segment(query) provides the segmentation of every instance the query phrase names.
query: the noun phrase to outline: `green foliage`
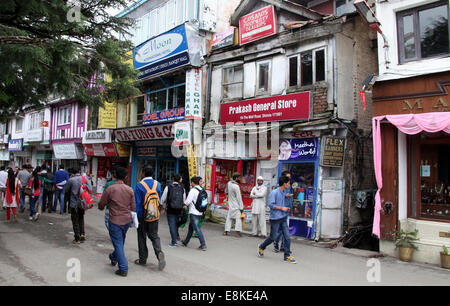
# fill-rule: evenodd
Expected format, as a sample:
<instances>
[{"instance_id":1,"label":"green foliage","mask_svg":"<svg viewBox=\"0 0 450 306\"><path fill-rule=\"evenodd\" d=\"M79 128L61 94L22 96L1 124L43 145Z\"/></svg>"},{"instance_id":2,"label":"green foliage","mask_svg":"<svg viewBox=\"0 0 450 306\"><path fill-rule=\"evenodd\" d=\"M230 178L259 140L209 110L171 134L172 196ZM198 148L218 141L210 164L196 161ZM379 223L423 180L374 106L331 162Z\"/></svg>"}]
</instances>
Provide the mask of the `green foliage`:
<instances>
[{"instance_id":1,"label":"green foliage","mask_svg":"<svg viewBox=\"0 0 450 306\"><path fill-rule=\"evenodd\" d=\"M448 249L444 244L443 246L443 252L445 255L449 255Z\"/></svg>"},{"instance_id":2,"label":"green foliage","mask_svg":"<svg viewBox=\"0 0 450 306\"><path fill-rule=\"evenodd\" d=\"M5 120L28 108L36 108L48 101L50 96L76 98L83 104L93 106L100 106L105 99L110 101L124 98L130 95L136 95L140 92L134 85L136 78L136 71L124 62L127 58L126 54L132 47L131 42L117 40L118 34L127 34L134 21L128 18L118 18L109 15L108 10L112 8L125 8L130 0L75 0L79 8L79 19L67 18L74 9L71 5L75 1L61 0L44 1L40 0L1 0L0 8L0 119ZM107 85L104 79L105 74L112 75L115 81ZM88 88L89 80L95 74L95 88Z\"/></svg>"},{"instance_id":3,"label":"green foliage","mask_svg":"<svg viewBox=\"0 0 450 306\"><path fill-rule=\"evenodd\" d=\"M413 248L417 250L418 249L414 242L419 240L419 238L417 238L418 232L417 228L415 231L411 232L406 231L402 230L400 231L396 231L395 236L396 241L395 244L397 248L400 247L409 247Z\"/></svg>"}]
</instances>

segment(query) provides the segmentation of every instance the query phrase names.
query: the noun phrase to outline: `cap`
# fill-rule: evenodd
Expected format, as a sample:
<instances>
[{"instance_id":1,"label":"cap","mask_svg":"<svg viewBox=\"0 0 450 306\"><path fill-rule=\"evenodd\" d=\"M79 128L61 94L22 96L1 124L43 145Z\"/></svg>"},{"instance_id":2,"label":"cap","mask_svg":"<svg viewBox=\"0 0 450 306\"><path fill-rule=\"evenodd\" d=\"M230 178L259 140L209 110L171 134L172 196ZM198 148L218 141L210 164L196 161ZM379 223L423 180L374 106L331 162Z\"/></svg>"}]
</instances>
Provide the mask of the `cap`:
<instances>
[{"instance_id":1,"label":"cap","mask_svg":"<svg viewBox=\"0 0 450 306\"><path fill-rule=\"evenodd\" d=\"M261 176L260 176L256 179L259 180L263 180L264 181L263 177Z\"/></svg>"}]
</instances>

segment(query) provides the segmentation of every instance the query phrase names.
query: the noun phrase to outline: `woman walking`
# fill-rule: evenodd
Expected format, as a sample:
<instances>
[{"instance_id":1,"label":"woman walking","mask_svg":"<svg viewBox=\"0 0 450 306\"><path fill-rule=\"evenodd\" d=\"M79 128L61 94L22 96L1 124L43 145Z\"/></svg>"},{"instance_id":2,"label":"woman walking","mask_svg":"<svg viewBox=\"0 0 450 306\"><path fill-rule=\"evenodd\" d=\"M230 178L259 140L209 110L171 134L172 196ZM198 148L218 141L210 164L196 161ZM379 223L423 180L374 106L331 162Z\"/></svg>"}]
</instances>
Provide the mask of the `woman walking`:
<instances>
[{"instance_id":1,"label":"woman walking","mask_svg":"<svg viewBox=\"0 0 450 306\"><path fill-rule=\"evenodd\" d=\"M10 214L12 209L14 221L18 223L16 207L18 207L20 194L19 192L20 186L21 188L19 179L15 177L15 173L12 169L8 169L8 176L6 184L6 195L3 203L3 207L6 207L6 214L7 222L10 222Z\"/></svg>"},{"instance_id":2,"label":"woman walking","mask_svg":"<svg viewBox=\"0 0 450 306\"><path fill-rule=\"evenodd\" d=\"M40 198L41 190L41 181L39 178L39 174L41 170L39 166L37 166L34 170L32 174L32 178L31 178L29 183L29 187L32 191L30 203L30 215L29 220L31 221L32 220L37 221L39 217L39 213L36 210L36 204ZM40 203L37 204L40 205Z\"/></svg>"}]
</instances>

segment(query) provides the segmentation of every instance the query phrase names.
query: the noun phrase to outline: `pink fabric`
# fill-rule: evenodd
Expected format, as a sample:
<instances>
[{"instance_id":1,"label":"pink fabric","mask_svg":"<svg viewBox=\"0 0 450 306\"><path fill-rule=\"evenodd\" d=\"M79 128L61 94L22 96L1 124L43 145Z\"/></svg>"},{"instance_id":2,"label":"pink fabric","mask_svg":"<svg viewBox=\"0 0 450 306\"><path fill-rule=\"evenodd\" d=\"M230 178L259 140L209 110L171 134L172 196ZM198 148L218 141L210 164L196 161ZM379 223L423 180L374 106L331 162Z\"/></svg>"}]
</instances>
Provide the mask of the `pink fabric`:
<instances>
[{"instance_id":1,"label":"pink fabric","mask_svg":"<svg viewBox=\"0 0 450 306\"><path fill-rule=\"evenodd\" d=\"M439 112L437 113L409 114L405 115L391 115L374 117L372 122L373 128L374 165L375 173L378 189L375 199L375 207L373 227L373 234L380 237L381 203L380 191L383 187L382 172L382 154L381 137L380 124L383 119L387 119L392 124L397 127L400 131L406 134L411 135L417 134L424 131L431 133L444 132L450 134L450 112Z\"/></svg>"}]
</instances>

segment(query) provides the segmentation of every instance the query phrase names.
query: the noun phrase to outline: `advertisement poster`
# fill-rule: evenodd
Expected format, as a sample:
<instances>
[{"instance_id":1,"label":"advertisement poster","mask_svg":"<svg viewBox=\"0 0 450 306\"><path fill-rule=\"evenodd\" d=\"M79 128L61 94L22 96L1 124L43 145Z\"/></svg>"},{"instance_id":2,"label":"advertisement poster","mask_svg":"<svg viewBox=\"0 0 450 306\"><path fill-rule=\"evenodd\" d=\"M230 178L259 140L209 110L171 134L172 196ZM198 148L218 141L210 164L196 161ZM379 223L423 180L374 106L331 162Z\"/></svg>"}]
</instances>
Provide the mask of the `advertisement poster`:
<instances>
[{"instance_id":1,"label":"advertisement poster","mask_svg":"<svg viewBox=\"0 0 450 306\"><path fill-rule=\"evenodd\" d=\"M176 122L174 125L175 132L174 143L172 143L176 146L190 145L191 143L191 121L183 121L179 122Z\"/></svg>"},{"instance_id":2,"label":"advertisement poster","mask_svg":"<svg viewBox=\"0 0 450 306\"><path fill-rule=\"evenodd\" d=\"M185 119L202 119L202 70L198 68L191 68L186 73L186 87L185 110Z\"/></svg>"},{"instance_id":3,"label":"advertisement poster","mask_svg":"<svg viewBox=\"0 0 450 306\"><path fill-rule=\"evenodd\" d=\"M102 177L97 179L97 186L96 195L97 197L101 197L105 188L107 182L106 178Z\"/></svg>"},{"instance_id":4,"label":"advertisement poster","mask_svg":"<svg viewBox=\"0 0 450 306\"><path fill-rule=\"evenodd\" d=\"M304 139L292 139L282 140L280 144L279 160L288 161L300 161L315 160L318 155L318 138L306 138Z\"/></svg>"},{"instance_id":5,"label":"advertisement poster","mask_svg":"<svg viewBox=\"0 0 450 306\"><path fill-rule=\"evenodd\" d=\"M211 180L212 178L212 165L208 164L206 164L205 167L205 189L208 190L212 190Z\"/></svg>"},{"instance_id":6,"label":"advertisement poster","mask_svg":"<svg viewBox=\"0 0 450 306\"><path fill-rule=\"evenodd\" d=\"M321 165L329 167L342 167L344 163L345 149L346 141L345 143L345 138L341 137L329 136L323 138L321 161Z\"/></svg>"},{"instance_id":7,"label":"advertisement poster","mask_svg":"<svg viewBox=\"0 0 450 306\"><path fill-rule=\"evenodd\" d=\"M245 44L251 42L273 35L277 33L277 27L276 16L274 6L268 6L242 17L239 22L240 36L240 43Z\"/></svg>"},{"instance_id":8,"label":"advertisement poster","mask_svg":"<svg viewBox=\"0 0 450 306\"><path fill-rule=\"evenodd\" d=\"M211 44L211 51L214 51L225 47L234 45L235 43L235 37L237 37L235 28L231 28L223 32L214 34L213 37Z\"/></svg>"},{"instance_id":9,"label":"advertisement poster","mask_svg":"<svg viewBox=\"0 0 450 306\"><path fill-rule=\"evenodd\" d=\"M101 129L115 129L116 127L116 104L117 106L116 102L110 102L112 103L105 102L103 108L99 108L99 119L98 128Z\"/></svg>"},{"instance_id":10,"label":"advertisement poster","mask_svg":"<svg viewBox=\"0 0 450 306\"><path fill-rule=\"evenodd\" d=\"M175 109L167 110L149 114L144 114L142 118L142 125L156 124L177 121L186 119L185 118L185 109L183 108L177 108Z\"/></svg>"}]
</instances>

